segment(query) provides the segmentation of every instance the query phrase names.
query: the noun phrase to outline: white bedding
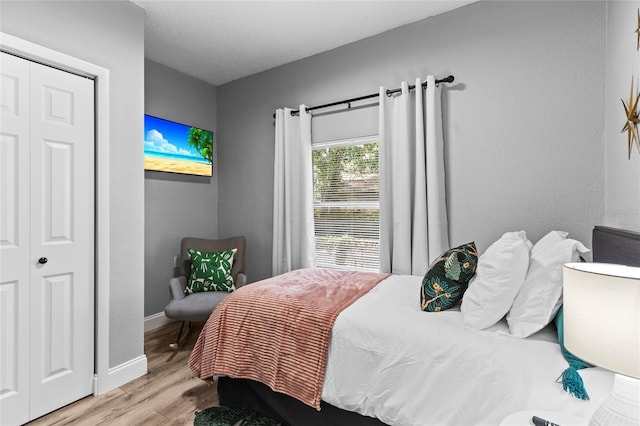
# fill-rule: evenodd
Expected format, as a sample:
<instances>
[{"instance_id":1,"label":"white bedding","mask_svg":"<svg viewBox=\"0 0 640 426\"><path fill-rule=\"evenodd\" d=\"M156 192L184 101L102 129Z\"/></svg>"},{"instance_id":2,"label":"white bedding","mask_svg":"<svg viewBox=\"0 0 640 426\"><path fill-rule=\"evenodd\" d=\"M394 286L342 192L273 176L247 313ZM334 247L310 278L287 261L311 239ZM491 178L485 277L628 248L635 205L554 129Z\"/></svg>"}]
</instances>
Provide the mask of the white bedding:
<instances>
[{"instance_id":1,"label":"white bedding","mask_svg":"<svg viewBox=\"0 0 640 426\"><path fill-rule=\"evenodd\" d=\"M340 314L334 325L322 397L324 401L340 408L375 417L390 425L497 425L510 413L522 410L558 410L571 414L589 417L609 393L613 380L613 374L598 368L579 370L592 401L578 400L562 390L562 386L554 381L568 365L561 354L553 324L525 340L508 336L508 324L503 320L488 330L478 331L465 327L459 310L430 313L419 310L419 292L422 276L392 275Z\"/></svg>"}]
</instances>

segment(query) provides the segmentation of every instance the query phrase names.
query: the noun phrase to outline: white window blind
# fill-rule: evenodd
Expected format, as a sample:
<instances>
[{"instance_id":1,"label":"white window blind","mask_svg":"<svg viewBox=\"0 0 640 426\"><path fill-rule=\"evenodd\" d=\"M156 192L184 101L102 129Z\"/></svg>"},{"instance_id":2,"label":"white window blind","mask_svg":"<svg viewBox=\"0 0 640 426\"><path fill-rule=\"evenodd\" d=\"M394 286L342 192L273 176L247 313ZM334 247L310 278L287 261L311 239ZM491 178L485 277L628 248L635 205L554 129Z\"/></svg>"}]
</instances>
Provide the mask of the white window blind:
<instances>
[{"instance_id":1,"label":"white window blind","mask_svg":"<svg viewBox=\"0 0 640 426\"><path fill-rule=\"evenodd\" d=\"M318 143L313 143L314 207L315 240L316 246L316 266L375 271L379 271L379 183L378 162L379 156L377 136Z\"/></svg>"}]
</instances>

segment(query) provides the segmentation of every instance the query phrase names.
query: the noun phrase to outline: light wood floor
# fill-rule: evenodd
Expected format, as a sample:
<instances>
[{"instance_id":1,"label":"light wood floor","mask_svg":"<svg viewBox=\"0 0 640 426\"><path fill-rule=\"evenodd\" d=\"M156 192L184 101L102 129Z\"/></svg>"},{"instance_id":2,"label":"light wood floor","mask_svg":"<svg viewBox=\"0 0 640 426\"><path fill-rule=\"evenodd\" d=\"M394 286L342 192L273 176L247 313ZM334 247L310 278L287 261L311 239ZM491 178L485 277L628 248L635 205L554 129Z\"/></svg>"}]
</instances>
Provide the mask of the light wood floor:
<instances>
[{"instance_id":1,"label":"light wood floor","mask_svg":"<svg viewBox=\"0 0 640 426\"><path fill-rule=\"evenodd\" d=\"M170 351L169 344L175 341L180 324L176 322L145 333L144 351L147 357L148 371L146 375L98 397L87 397L52 413L28 423L29 426L52 425L115 425L119 426L140 425L192 425L195 411L219 404L215 385L209 385L194 376L186 363L202 325L195 325L188 341L177 351Z\"/></svg>"}]
</instances>

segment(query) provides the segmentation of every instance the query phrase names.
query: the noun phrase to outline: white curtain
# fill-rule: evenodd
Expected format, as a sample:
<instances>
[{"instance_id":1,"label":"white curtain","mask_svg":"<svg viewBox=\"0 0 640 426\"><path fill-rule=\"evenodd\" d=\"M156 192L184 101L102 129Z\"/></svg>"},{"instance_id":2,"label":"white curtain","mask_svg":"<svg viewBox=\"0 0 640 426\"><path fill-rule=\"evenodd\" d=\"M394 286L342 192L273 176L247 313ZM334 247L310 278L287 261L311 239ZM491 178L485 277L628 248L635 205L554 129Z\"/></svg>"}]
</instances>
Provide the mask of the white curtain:
<instances>
[{"instance_id":1,"label":"white curtain","mask_svg":"<svg viewBox=\"0 0 640 426\"><path fill-rule=\"evenodd\" d=\"M441 87L436 87L434 76L428 76L426 94L424 98L421 79L415 79L416 90L410 91L408 82L402 82L400 93L388 96L384 87L380 88L379 129L380 139L380 271L400 274L423 275L433 259L449 248L448 228L445 193L444 157L442 132Z\"/></svg>"},{"instance_id":2,"label":"white curtain","mask_svg":"<svg viewBox=\"0 0 640 426\"><path fill-rule=\"evenodd\" d=\"M312 155L311 146L311 115L307 112L305 106L301 104L298 115L292 117L290 108L277 109L275 123L274 191L272 273L276 275L296 269L313 267L315 254L313 207Z\"/></svg>"}]
</instances>

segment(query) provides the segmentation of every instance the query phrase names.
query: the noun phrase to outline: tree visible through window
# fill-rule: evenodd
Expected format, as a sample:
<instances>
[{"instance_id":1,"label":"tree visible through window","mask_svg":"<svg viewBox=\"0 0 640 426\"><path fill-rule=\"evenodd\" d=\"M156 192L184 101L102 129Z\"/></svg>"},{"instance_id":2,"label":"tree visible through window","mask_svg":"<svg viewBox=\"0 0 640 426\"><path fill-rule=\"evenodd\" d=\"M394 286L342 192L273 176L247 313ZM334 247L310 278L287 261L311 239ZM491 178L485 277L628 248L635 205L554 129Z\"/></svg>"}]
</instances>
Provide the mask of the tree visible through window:
<instances>
[{"instance_id":1,"label":"tree visible through window","mask_svg":"<svg viewBox=\"0 0 640 426\"><path fill-rule=\"evenodd\" d=\"M377 137L364 138L318 143L313 145L314 213L316 252L316 266L379 271L379 153Z\"/></svg>"}]
</instances>

